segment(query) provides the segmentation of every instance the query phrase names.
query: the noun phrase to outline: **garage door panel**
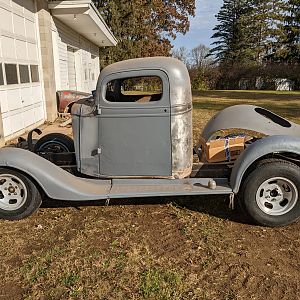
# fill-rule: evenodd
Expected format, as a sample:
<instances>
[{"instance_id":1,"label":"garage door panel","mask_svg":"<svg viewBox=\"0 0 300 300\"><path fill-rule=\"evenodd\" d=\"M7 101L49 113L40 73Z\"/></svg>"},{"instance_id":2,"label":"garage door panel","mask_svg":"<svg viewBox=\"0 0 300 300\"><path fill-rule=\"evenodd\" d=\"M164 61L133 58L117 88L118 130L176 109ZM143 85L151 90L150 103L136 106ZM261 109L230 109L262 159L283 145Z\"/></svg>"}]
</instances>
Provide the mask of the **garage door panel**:
<instances>
[{"instance_id":1,"label":"garage door panel","mask_svg":"<svg viewBox=\"0 0 300 300\"><path fill-rule=\"evenodd\" d=\"M4 59L16 59L15 44L14 39L10 37L2 36L2 44L1 42L2 50L2 54Z\"/></svg>"},{"instance_id":2,"label":"garage door panel","mask_svg":"<svg viewBox=\"0 0 300 300\"><path fill-rule=\"evenodd\" d=\"M27 47L26 42L18 40L16 40L16 47L17 59L22 60L27 60Z\"/></svg>"},{"instance_id":3,"label":"garage door panel","mask_svg":"<svg viewBox=\"0 0 300 300\"><path fill-rule=\"evenodd\" d=\"M42 93L41 86L39 85L37 86L33 86L32 89L32 99L34 104L41 103L42 101Z\"/></svg>"},{"instance_id":4,"label":"garage door panel","mask_svg":"<svg viewBox=\"0 0 300 300\"><path fill-rule=\"evenodd\" d=\"M24 126L27 127L31 125L32 125L32 121L36 119L35 118L34 108L30 108L32 109L29 109L23 112L24 120Z\"/></svg>"},{"instance_id":5,"label":"garage door panel","mask_svg":"<svg viewBox=\"0 0 300 300\"><path fill-rule=\"evenodd\" d=\"M11 114L10 118L11 120L11 127L12 133L19 131L22 131L20 130L24 129L24 124L23 119L24 118L20 117L20 111L16 111L15 114Z\"/></svg>"},{"instance_id":6,"label":"garage door panel","mask_svg":"<svg viewBox=\"0 0 300 300\"><path fill-rule=\"evenodd\" d=\"M7 95L7 92L5 91L0 91L0 96L1 108L1 112L2 114L8 111Z\"/></svg>"},{"instance_id":7,"label":"garage door panel","mask_svg":"<svg viewBox=\"0 0 300 300\"><path fill-rule=\"evenodd\" d=\"M8 136L12 134L11 121L10 117L6 117L5 119L4 116L2 120L3 122L3 126L4 136Z\"/></svg>"},{"instance_id":8,"label":"garage door panel","mask_svg":"<svg viewBox=\"0 0 300 300\"><path fill-rule=\"evenodd\" d=\"M1 19L0 25L0 29L5 30L3 31L11 32L12 34L13 30L12 13L11 13L6 10L2 8L0 8L0 21Z\"/></svg>"},{"instance_id":9,"label":"garage door panel","mask_svg":"<svg viewBox=\"0 0 300 300\"><path fill-rule=\"evenodd\" d=\"M38 61L38 57L37 46L36 44L28 43L27 42L28 52L28 59L34 61Z\"/></svg>"},{"instance_id":10,"label":"garage door panel","mask_svg":"<svg viewBox=\"0 0 300 300\"><path fill-rule=\"evenodd\" d=\"M16 110L22 107L22 104L20 92L19 88L15 89L11 89L7 90L7 94L8 108L10 111L15 110Z\"/></svg>"},{"instance_id":11,"label":"garage door panel","mask_svg":"<svg viewBox=\"0 0 300 300\"><path fill-rule=\"evenodd\" d=\"M33 102L32 91L31 87L26 87L28 88L22 88L21 91L21 96L23 107L31 105L33 105Z\"/></svg>"},{"instance_id":12,"label":"garage door panel","mask_svg":"<svg viewBox=\"0 0 300 300\"><path fill-rule=\"evenodd\" d=\"M27 38L31 39L32 40L36 41L36 36L35 23L31 21L26 19L25 21L26 33Z\"/></svg>"},{"instance_id":13,"label":"garage door panel","mask_svg":"<svg viewBox=\"0 0 300 300\"><path fill-rule=\"evenodd\" d=\"M14 14L13 16L14 32L15 34L20 36L25 37L25 29L24 18L18 15Z\"/></svg>"},{"instance_id":14,"label":"garage door panel","mask_svg":"<svg viewBox=\"0 0 300 300\"><path fill-rule=\"evenodd\" d=\"M44 119L44 106L42 103L40 106L36 107L34 111L35 111L35 121L38 122Z\"/></svg>"}]
</instances>

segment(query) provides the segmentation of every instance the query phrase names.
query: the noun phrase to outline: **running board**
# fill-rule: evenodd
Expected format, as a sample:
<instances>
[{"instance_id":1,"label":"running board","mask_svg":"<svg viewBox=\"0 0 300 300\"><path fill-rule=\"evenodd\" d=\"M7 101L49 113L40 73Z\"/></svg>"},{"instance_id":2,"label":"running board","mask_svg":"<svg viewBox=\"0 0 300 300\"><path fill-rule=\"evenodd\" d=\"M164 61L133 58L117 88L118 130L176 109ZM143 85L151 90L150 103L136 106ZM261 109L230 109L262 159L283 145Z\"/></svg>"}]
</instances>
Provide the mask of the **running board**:
<instances>
[{"instance_id":1,"label":"running board","mask_svg":"<svg viewBox=\"0 0 300 300\"><path fill-rule=\"evenodd\" d=\"M188 178L186 179L169 180L163 179L112 179L112 188L109 194L109 198L120 198L143 197L170 196L200 195L210 195L231 194L233 193L228 183L228 179L224 178L214 179L212 183L217 183L214 189L209 187L209 182L213 180L209 178Z\"/></svg>"}]
</instances>

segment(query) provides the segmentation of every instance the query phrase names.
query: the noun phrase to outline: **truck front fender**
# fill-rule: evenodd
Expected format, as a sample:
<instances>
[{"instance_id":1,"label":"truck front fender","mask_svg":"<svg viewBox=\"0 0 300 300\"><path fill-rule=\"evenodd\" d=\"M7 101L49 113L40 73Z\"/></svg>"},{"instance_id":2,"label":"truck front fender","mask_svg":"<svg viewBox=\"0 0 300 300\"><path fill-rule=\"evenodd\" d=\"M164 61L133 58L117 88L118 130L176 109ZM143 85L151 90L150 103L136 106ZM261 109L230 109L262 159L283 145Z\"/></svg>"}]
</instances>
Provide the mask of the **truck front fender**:
<instances>
[{"instance_id":1,"label":"truck front fender","mask_svg":"<svg viewBox=\"0 0 300 300\"><path fill-rule=\"evenodd\" d=\"M0 149L0 167L6 167L21 171L31 178L43 189L47 196L53 199L62 200L78 201L87 200L94 200L107 199L111 186L111 180L91 180L78 177L71 174L43 158L29 151L22 149L8 147L6 148Z\"/></svg>"},{"instance_id":2,"label":"truck front fender","mask_svg":"<svg viewBox=\"0 0 300 300\"><path fill-rule=\"evenodd\" d=\"M250 166L254 163L261 158L270 154L283 153L291 153L295 154L300 155L300 137L281 135L271 136L262 139L250 145L239 157L236 161L233 168L230 179L230 185L236 195L240 188L243 177Z\"/></svg>"}]
</instances>

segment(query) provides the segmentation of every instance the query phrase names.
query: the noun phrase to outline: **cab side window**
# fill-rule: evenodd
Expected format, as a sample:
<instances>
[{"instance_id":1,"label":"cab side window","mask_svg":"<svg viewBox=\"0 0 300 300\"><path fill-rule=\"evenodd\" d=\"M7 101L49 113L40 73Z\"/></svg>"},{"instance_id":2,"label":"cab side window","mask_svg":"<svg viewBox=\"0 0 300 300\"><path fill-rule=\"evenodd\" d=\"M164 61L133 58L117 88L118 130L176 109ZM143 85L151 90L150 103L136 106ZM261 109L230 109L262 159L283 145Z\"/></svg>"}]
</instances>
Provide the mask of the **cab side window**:
<instances>
[{"instance_id":1,"label":"cab side window","mask_svg":"<svg viewBox=\"0 0 300 300\"><path fill-rule=\"evenodd\" d=\"M111 81L107 84L106 95L106 100L110 102L117 102L128 103L132 102L137 103L146 103L161 100L163 92L163 83L160 77L156 76L145 76L141 77L135 77L118 79Z\"/></svg>"}]
</instances>

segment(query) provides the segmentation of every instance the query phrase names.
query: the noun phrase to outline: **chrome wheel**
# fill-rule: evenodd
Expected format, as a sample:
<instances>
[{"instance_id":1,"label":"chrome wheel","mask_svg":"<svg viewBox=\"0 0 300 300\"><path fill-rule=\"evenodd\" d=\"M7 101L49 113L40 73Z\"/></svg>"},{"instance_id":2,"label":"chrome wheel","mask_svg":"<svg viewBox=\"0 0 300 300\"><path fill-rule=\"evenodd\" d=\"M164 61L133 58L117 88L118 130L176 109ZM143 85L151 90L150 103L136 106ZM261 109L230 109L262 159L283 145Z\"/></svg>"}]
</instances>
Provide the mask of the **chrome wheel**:
<instances>
[{"instance_id":1,"label":"chrome wheel","mask_svg":"<svg viewBox=\"0 0 300 300\"><path fill-rule=\"evenodd\" d=\"M0 174L0 209L2 209L8 211L12 211L17 210L23 206L26 201L28 192L27 193L27 188L24 182L18 177L14 175L10 174Z\"/></svg>"},{"instance_id":2,"label":"chrome wheel","mask_svg":"<svg viewBox=\"0 0 300 300\"><path fill-rule=\"evenodd\" d=\"M275 177L267 180L262 183L259 187L256 193L256 202L260 209L265 213L272 216L278 216L286 214L294 208L298 200L298 191L296 185L290 180L286 178L282 177Z\"/></svg>"}]
</instances>

